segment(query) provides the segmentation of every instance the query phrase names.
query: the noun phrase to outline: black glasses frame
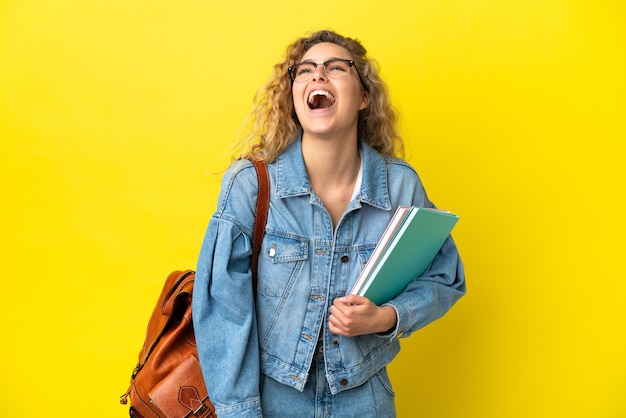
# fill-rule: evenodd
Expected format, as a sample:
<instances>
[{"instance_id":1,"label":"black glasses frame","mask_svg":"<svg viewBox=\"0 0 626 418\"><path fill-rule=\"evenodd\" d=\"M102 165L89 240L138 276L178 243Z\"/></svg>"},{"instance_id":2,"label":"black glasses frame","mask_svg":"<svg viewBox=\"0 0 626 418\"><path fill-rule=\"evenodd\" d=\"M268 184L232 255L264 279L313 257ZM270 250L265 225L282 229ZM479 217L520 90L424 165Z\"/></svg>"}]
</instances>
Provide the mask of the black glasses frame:
<instances>
[{"instance_id":1,"label":"black glasses frame","mask_svg":"<svg viewBox=\"0 0 626 418\"><path fill-rule=\"evenodd\" d=\"M329 74L327 70L327 65L332 62L341 61L345 63L350 67L354 67L355 70L363 87L368 90L355 64L354 60L338 58L333 58L321 63L316 63L312 61L307 61L301 62L292 66L288 67L288 72L292 81L295 82L296 74L298 67L306 64L313 65L315 70L321 64L324 68L325 74L332 78Z\"/></svg>"}]
</instances>

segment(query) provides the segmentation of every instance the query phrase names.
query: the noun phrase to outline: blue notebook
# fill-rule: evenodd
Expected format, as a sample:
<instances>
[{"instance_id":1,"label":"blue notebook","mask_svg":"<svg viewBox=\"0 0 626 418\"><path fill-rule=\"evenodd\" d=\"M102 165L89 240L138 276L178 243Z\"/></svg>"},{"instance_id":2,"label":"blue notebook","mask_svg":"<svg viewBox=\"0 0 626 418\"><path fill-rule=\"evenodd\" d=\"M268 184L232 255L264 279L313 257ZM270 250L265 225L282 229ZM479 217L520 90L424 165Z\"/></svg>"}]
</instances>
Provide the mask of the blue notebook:
<instances>
[{"instance_id":1,"label":"blue notebook","mask_svg":"<svg viewBox=\"0 0 626 418\"><path fill-rule=\"evenodd\" d=\"M428 268L455 226L460 217L449 212L435 209L401 206L397 210L350 293L366 297L378 305L387 302L402 292L407 285L416 278L421 276Z\"/></svg>"}]
</instances>

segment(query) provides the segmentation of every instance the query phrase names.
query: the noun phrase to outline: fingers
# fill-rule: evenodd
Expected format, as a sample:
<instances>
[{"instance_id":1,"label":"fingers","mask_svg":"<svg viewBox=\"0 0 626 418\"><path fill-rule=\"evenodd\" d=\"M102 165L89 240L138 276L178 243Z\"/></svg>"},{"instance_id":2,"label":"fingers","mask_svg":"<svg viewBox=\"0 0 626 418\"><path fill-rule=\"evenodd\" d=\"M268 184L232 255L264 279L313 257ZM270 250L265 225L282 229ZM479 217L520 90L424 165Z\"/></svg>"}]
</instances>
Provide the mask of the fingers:
<instances>
[{"instance_id":1,"label":"fingers","mask_svg":"<svg viewBox=\"0 0 626 418\"><path fill-rule=\"evenodd\" d=\"M329 330L333 333L339 335L350 337L356 335L351 329L349 325L345 324L341 321L337 315L331 314L329 318Z\"/></svg>"},{"instance_id":2,"label":"fingers","mask_svg":"<svg viewBox=\"0 0 626 418\"><path fill-rule=\"evenodd\" d=\"M355 336L363 333L362 326L362 320L360 312L361 310L358 305L352 305L344 303L335 303L330 307L329 326L330 331L337 334L345 336Z\"/></svg>"}]
</instances>

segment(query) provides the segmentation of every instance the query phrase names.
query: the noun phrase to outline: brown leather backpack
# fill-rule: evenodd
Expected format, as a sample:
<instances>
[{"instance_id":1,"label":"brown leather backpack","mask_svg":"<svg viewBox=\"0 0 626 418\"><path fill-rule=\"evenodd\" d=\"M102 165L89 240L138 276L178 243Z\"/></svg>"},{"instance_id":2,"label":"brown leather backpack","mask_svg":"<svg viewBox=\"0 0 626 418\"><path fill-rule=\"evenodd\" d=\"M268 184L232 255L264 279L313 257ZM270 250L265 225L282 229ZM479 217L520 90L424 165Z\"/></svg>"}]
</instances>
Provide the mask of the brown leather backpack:
<instances>
[{"instance_id":1,"label":"brown leather backpack","mask_svg":"<svg viewBox=\"0 0 626 418\"><path fill-rule=\"evenodd\" d=\"M139 354L139 361L132 373L130 386L119 402L125 405L129 396L132 403L128 414L134 418L177 418L190 417L207 418L216 416L214 407L209 398L198 359L198 355L193 328L191 303L195 272L191 270L173 272L168 275L162 291L148 323L147 332L143 347ZM253 279L252 285L256 294L258 256L267 218L269 203L269 182L267 168L263 162L253 161L259 180L259 188L253 237L252 273Z\"/></svg>"}]
</instances>

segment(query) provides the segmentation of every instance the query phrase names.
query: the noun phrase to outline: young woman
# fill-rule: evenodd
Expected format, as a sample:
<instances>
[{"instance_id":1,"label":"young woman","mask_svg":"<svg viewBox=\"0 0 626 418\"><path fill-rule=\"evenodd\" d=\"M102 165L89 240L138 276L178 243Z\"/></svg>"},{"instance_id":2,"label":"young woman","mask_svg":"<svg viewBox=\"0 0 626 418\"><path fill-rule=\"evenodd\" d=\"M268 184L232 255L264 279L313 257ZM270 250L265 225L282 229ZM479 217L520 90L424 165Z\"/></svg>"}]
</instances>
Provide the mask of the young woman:
<instances>
[{"instance_id":1,"label":"young woman","mask_svg":"<svg viewBox=\"0 0 626 418\"><path fill-rule=\"evenodd\" d=\"M199 257L193 301L193 317L199 356L209 393L219 417L395 417L394 396L385 367L400 351L399 337L405 337L443 315L465 292L464 270L454 243L449 237L427 272L413 281L399 296L379 307L364 297L348 294L399 204L433 208L414 169L395 155L401 155L403 149L385 87L361 43L330 31L319 31L289 45L284 61L275 66L273 76L259 92L234 162L223 178L217 209L210 221ZM258 265L258 287L256 298L252 291L250 266L257 185L256 175L250 158L267 162L271 187L270 209Z\"/></svg>"}]
</instances>

